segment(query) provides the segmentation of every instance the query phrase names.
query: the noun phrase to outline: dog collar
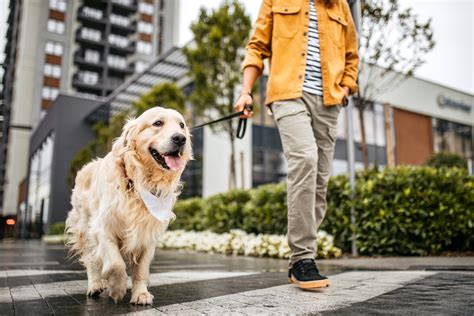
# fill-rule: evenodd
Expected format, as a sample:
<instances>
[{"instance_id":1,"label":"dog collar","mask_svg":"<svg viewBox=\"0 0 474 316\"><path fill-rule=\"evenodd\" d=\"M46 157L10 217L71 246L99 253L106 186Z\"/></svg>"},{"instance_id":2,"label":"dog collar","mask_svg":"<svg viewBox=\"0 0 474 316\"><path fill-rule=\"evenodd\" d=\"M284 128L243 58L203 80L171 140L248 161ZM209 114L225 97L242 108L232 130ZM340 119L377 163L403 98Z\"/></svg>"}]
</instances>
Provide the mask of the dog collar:
<instances>
[{"instance_id":1,"label":"dog collar","mask_svg":"<svg viewBox=\"0 0 474 316\"><path fill-rule=\"evenodd\" d=\"M174 213L171 211L173 202L173 198L172 194L170 194L164 198L158 197L153 194L147 190L143 189L138 190L139 194L150 214L158 220L162 222L169 221L174 217Z\"/></svg>"}]
</instances>

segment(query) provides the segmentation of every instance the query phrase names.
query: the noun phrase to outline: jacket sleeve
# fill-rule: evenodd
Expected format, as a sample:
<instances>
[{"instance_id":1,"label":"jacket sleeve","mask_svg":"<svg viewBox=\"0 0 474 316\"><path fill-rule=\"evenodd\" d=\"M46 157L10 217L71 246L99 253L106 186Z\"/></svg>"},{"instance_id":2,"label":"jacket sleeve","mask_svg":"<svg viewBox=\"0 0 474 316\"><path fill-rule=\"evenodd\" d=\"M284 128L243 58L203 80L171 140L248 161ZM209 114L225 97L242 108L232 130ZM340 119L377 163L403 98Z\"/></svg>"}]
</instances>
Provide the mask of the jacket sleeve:
<instances>
[{"instance_id":1,"label":"jacket sleeve","mask_svg":"<svg viewBox=\"0 0 474 316\"><path fill-rule=\"evenodd\" d=\"M253 66L259 69L260 76L263 72L264 67L263 60L271 56L271 43L273 23L272 4L272 0L263 0L259 13L257 21L256 21L253 33L247 45L247 51L242 66L242 70L249 66Z\"/></svg>"},{"instance_id":2,"label":"jacket sleeve","mask_svg":"<svg viewBox=\"0 0 474 316\"><path fill-rule=\"evenodd\" d=\"M346 1L341 1L343 2L343 6L348 23L346 33L345 44L346 42L345 49L346 50L345 57L345 68L343 77L341 83L342 86L346 86L350 89L350 94L354 94L358 88L357 82L359 63L358 47L358 43L356 31L350 10L350 9Z\"/></svg>"}]
</instances>

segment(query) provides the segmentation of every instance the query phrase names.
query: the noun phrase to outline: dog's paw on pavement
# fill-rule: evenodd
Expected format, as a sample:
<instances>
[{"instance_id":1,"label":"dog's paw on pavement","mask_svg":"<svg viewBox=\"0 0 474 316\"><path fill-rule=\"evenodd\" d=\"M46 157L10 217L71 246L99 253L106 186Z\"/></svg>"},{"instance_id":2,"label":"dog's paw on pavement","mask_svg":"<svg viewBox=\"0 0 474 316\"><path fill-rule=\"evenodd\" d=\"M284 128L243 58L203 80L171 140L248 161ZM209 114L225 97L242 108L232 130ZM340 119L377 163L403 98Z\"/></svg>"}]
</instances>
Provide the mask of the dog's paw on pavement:
<instances>
[{"instance_id":1,"label":"dog's paw on pavement","mask_svg":"<svg viewBox=\"0 0 474 316\"><path fill-rule=\"evenodd\" d=\"M124 271L123 275L119 274L113 274L109 279L107 284L108 286L109 295L114 301L116 303L121 300L122 300L126 293L127 285L127 277L125 272Z\"/></svg>"},{"instance_id":2,"label":"dog's paw on pavement","mask_svg":"<svg viewBox=\"0 0 474 316\"><path fill-rule=\"evenodd\" d=\"M102 282L98 283L95 283L91 285L89 285L87 292L87 296L91 297L98 296L105 290L105 288L102 283Z\"/></svg>"},{"instance_id":3,"label":"dog's paw on pavement","mask_svg":"<svg viewBox=\"0 0 474 316\"><path fill-rule=\"evenodd\" d=\"M154 296L150 293L147 291L145 292L132 293L132 297L130 303L137 305L151 305L153 302Z\"/></svg>"}]
</instances>

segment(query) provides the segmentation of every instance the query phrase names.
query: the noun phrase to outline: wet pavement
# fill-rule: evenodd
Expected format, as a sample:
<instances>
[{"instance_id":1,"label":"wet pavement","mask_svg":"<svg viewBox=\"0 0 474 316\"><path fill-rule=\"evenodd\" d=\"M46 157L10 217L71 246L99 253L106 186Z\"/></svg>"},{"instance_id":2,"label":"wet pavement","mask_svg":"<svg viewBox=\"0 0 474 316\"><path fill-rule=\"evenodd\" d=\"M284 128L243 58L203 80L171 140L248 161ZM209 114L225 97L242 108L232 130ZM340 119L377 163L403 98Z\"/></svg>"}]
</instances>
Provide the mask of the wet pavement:
<instances>
[{"instance_id":1,"label":"wet pavement","mask_svg":"<svg viewBox=\"0 0 474 316\"><path fill-rule=\"evenodd\" d=\"M182 315L219 314L251 315L258 314L328 314L355 315L388 313L392 314L451 315L474 315L472 295L474 291L474 257L446 258L395 258L326 260L319 263L321 272L330 276L332 284L329 288L308 292L302 291L286 282L287 260L225 256L172 251L157 251L151 269L149 290L155 298L152 306L135 306L130 304L130 280L127 294L123 301L116 304L104 293L96 298L86 298L87 280L83 267L68 259L63 245L49 245L36 241L0 241L0 315L72 315L147 314L151 315L170 314Z\"/></svg>"}]
</instances>

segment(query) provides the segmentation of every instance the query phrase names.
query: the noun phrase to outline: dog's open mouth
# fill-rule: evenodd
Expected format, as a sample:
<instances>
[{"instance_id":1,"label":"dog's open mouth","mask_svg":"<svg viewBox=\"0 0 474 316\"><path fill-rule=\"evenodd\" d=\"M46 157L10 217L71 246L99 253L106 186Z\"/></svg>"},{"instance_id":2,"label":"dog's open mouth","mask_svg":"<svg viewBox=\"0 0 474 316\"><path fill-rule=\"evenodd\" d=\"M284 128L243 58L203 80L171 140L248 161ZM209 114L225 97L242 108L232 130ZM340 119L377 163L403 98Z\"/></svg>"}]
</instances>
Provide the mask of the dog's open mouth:
<instances>
[{"instance_id":1,"label":"dog's open mouth","mask_svg":"<svg viewBox=\"0 0 474 316\"><path fill-rule=\"evenodd\" d=\"M149 148L149 151L156 162L162 167L167 170L169 170L176 171L181 169L182 167L184 162L182 158L182 152L179 150L172 152L162 154L157 151L157 150L153 148Z\"/></svg>"}]
</instances>

